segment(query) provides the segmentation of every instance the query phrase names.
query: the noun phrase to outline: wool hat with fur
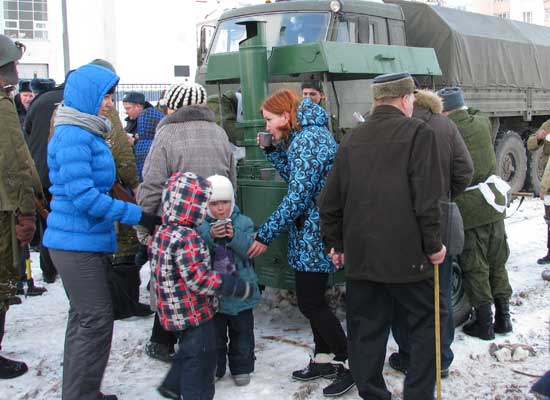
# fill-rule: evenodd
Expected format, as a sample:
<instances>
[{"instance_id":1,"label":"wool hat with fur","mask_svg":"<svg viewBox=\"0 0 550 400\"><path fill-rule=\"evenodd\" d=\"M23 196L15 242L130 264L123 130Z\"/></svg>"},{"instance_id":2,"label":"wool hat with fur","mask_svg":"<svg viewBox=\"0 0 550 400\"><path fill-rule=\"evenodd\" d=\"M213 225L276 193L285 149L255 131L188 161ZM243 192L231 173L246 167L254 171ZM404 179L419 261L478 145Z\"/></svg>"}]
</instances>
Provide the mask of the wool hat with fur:
<instances>
[{"instance_id":1,"label":"wool hat with fur","mask_svg":"<svg viewBox=\"0 0 550 400\"><path fill-rule=\"evenodd\" d=\"M176 110L184 106L199 105L206 105L207 101L207 93L203 86L197 83L185 83L174 85L167 91L164 98L166 101L166 106L172 110Z\"/></svg>"},{"instance_id":2,"label":"wool hat with fur","mask_svg":"<svg viewBox=\"0 0 550 400\"><path fill-rule=\"evenodd\" d=\"M235 201L234 190L233 186L231 182L228 178L221 175L214 175L207 178L207 181L210 182L212 189L212 193L209 202L216 201L223 201L221 200L231 201L231 207L229 215L230 217L233 212ZM209 209L208 208L207 212L210 217L214 218Z\"/></svg>"},{"instance_id":3,"label":"wool hat with fur","mask_svg":"<svg viewBox=\"0 0 550 400\"><path fill-rule=\"evenodd\" d=\"M144 94L139 92L132 91L125 93L125 94L122 101L124 102L138 104L145 105L145 96Z\"/></svg>"},{"instance_id":4,"label":"wool hat with fur","mask_svg":"<svg viewBox=\"0 0 550 400\"><path fill-rule=\"evenodd\" d=\"M30 85L30 80L20 80L18 84L18 92L32 92Z\"/></svg>"},{"instance_id":5,"label":"wool hat with fur","mask_svg":"<svg viewBox=\"0 0 550 400\"><path fill-rule=\"evenodd\" d=\"M445 112L458 109L465 105L464 98L464 93L460 87L447 87L438 91L437 93L441 98L443 102L443 111Z\"/></svg>"},{"instance_id":6,"label":"wool hat with fur","mask_svg":"<svg viewBox=\"0 0 550 400\"><path fill-rule=\"evenodd\" d=\"M374 78L372 85L373 98L376 100L387 98L401 97L416 92L415 83L412 77L409 73L404 72L402 73L396 73L380 75Z\"/></svg>"}]
</instances>

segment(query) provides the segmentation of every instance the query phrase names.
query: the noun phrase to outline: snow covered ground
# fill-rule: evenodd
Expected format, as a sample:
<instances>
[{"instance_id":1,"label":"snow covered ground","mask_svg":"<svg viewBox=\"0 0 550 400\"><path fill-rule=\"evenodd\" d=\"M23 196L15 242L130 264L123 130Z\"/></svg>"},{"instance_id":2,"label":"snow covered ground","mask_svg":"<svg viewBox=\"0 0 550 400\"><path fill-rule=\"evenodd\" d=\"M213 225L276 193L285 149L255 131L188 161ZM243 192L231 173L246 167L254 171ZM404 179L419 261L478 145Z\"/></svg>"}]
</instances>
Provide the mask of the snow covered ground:
<instances>
[{"instance_id":1,"label":"snow covered ground","mask_svg":"<svg viewBox=\"0 0 550 400\"><path fill-rule=\"evenodd\" d=\"M507 266L514 293L511 308L515 332L508 336L498 335L494 342L500 344L506 342L531 345L537 354L521 362L499 362L488 353L490 343L465 336L458 327L454 346L455 358L449 379L443 380L443 399L530 399L529 387L537 379L523 374L542 375L550 366L550 283L541 279L542 267L536 264L536 259L544 254L546 242L546 226L542 217L543 209L541 200L526 200L517 213L506 221L511 254ZM296 308L285 301L272 301L255 309L256 357L256 371L249 386L240 388L235 386L228 375L216 384L216 399L238 400L322 399L322 388L330 382L323 379L307 383L296 382L289 378L291 371L304 367L308 361L308 349L301 344L311 345L309 325ZM27 399L60 399L63 345L68 303L59 279L55 284L47 285L48 291L44 296L24 299L22 305L13 306L8 313L2 355L27 362L30 370L20 378L1 382L0 400ZM144 346L150 335L153 319L149 317L142 319L130 319L116 322L110 360L104 379L102 388L105 393L117 394L122 400L161 399L155 390L167 371L169 365L151 359L144 354ZM386 364L385 375L388 386L396 399L402 398L403 375L393 370ZM33 254L33 272L38 285L43 285L37 259L37 254ZM354 388L341 399L354 399L359 398ZM391 338L388 347L388 355L397 349ZM144 286L148 278L148 269L143 267L142 274ZM142 290L142 300L146 301L147 290ZM290 339L290 343L282 342L282 338ZM514 203L509 213L516 208Z\"/></svg>"}]
</instances>

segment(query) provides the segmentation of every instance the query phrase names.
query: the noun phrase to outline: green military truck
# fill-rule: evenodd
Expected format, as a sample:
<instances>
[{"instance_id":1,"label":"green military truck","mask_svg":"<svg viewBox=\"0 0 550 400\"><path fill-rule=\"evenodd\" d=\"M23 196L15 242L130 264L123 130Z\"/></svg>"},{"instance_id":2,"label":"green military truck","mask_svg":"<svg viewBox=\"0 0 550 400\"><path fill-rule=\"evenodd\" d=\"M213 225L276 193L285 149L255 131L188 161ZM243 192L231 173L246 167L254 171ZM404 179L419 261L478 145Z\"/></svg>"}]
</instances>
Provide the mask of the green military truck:
<instances>
[{"instance_id":1,"label":"green military truck","mask_svg":"<svg viewBox=\"0 0 550 400\"><path fill-rule=\"evenodd\" d=\"M296 0L270 3L230 10L221 15L209 48L201 46L199 52L202 63L198 68L196 80L204 84L209 94L217 94L221 121L235 144L246 148L246 156L239 164L239 182L238 195L241 208L258 225L272 212L285 192L285 184L269 173L269 167L255 143L256 133L264 128L258 106L267 94L283 86L299 88L301 82L314 79L322 80L327 98L325 105L331 116L332 130L337 138L358 124L356 115L366 115L372 107L370 85L372 77L383 73L409 71L425 86L434 88L459 85L464 89L468 104L490 115L498 161L498 172L517 191L526 185L537 191L543 167L539 165L540 153L528 156L524 144L527 136L550 116L550 75L545 75L544 67L550 64L550 29L456 10L416 3L394 0L378 3L359 0ZM274 241L266 253L257 259L255 263L262 283L268 286L288 289L293 287L293 274L286 262L286 239ZM469 308L461 287L460 267L455 265L453 300L457 320L462 320ZM242 105L223 105L239 87L242 91ZM243 121L235 123L237 109L243 109Z\"/></svg>"}]
</instances>

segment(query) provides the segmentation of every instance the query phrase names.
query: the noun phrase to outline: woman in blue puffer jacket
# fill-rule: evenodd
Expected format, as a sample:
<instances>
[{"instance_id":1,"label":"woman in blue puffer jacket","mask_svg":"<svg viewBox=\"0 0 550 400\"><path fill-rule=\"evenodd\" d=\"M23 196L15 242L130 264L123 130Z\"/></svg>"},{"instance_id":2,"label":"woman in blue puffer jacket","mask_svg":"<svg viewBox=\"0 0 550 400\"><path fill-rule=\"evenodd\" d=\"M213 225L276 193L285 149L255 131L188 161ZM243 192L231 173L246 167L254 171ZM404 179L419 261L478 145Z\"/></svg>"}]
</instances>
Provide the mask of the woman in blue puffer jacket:
<instances>
[{"instance_id":1,"label":"woman in blue puffer jacket","mask_svg":"<svg viewBox=\"0 0 550 400\"><path fill-rule=\"evenodd\" d=\"M306 97L300 102L296 94L289 90L283 89L274 93L263 102L261 110L266 123L266 130L271 134L276 145L264 148L265 153L283 179L288 183L288 191L277 208L259 228L249 252L251 258L263 253L271 242L283 232L288 232L289 237L288 252L288 261L295 271L295 287L298 306L303 315L310 321L315 345L314 357L305 369L292 372L293 379L305 381L323 377L336 377L335 381L324 389L324 394L331 396L341 394L354 386L349 369L345 368L347 357L347 343L345 334L338 320L330 309L325 299L325 294L329 273L335 272L336 268L324 251L320 233L319 221L320 217L316 199L324 185L336 153L337 145L330 131L326 128L328 116L324 109Z\"/></svg>"},{"instance_id":2,"label":"woman in blue puffer jacket","mask_svg":"<svg viewBox=\"0 0 550 400\"><path fill-rule=\"evenodd\" d=\"M155 225L160 223L160 218L142 212L139 206L111 198L108 194L114 184L116 173L111 151L103 136L111 130L110 122L105 116L112 104L112 96L119 78L114 72L100 66L87 64L77 69L67 79L64 91L64 103L57 108L54 121L54 132L49 144L47 158L53 198L46 231L43 239L60 274L70 302L65 343L62 400L117 400L115 395L103 395L100 391L100 385L109 356L113 327L112 303L107 281L108 256L118 251L114 222L132 225L140 224L152 231Z\"/></svg>"}]
</instances>

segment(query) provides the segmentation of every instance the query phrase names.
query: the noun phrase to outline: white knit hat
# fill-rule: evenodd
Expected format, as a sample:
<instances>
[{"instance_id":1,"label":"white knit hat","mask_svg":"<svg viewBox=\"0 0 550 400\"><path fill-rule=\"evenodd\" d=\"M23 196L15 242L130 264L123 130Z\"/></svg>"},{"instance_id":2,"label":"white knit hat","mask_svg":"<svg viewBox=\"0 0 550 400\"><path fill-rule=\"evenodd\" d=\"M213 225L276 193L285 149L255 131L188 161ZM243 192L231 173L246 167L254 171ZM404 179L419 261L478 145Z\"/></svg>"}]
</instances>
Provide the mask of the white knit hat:
<instances>
[{"instance_id":1,"label":"white knit hat","mask_svg":"<svg viewBox=\"0 0 550 400\"><path fill-rule=\"evenodd\" d=\"M212 187L212 193L209 202L215 201L226 200L231 201L231 207L230 211L229 218L233 212L234 207L235 203L234 191L233 186L230 180L226 177L219 175L214 175L207 178L210 183ZM210 217L214 218L209 209L208 208L207 212Z\"/></svg>"},{"instance_id":2,"label":"white knit hat","mask_svg":"<svg viewBox=\"0 0 550 400\"><path fill-rule=\"evenodd\" d=\"M205 105L207 101L207 93L203 86L197 83L183 83L174 85L167 91L164 97L167 107L173 110L176 110L184 106L197 105Z\"/></svg>"}]
</instances>

